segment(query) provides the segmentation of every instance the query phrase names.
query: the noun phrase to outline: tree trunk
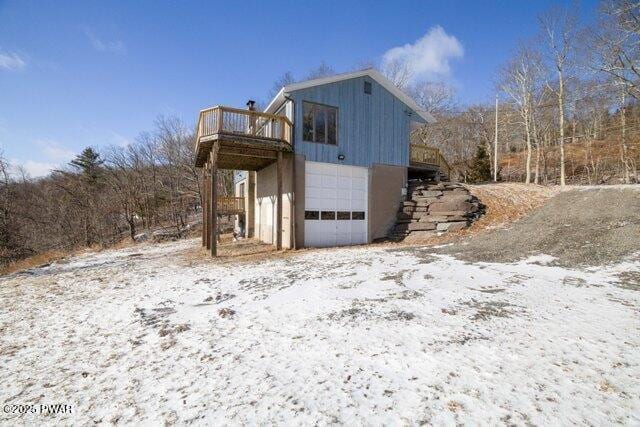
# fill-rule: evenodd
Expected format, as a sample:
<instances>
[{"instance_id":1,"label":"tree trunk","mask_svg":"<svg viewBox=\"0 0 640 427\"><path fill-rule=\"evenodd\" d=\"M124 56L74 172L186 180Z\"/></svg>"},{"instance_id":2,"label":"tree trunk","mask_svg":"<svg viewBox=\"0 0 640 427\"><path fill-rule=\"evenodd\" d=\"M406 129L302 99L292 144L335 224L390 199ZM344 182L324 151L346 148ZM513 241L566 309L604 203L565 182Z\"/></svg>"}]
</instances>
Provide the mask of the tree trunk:
<instances>
[{"instance_id":1,"label":"tree trunk","mask_svg":"<svg viewBox=\"0 0 640 427\"><path fill-rule=\"evenodd\" d=\"M564 141L565 137L564 128L564 83L562 70L560 67L558 71L559 81L558 103L559 111L559 122L560 142L559 140L560 148L560 185L564 188L566 184L565 175L565 160Z\"/></svg>"},{"instance_id":2,"label":"tree trunk","mask_svg":"<svg viewBox=\"0 0 640 427\"><path fill-rule=\"evenodd\" d=\"M127 217L127 222L129 226L130 236L131 240L134 241L135 241L136 230L135 221L133 215Z\"/></svg>"},{"instance_id":3,"label":"tree trunk","mask_svg":"<svg viewBox=\"0 0 640 427\"><path fill-rule=\"evenodd\" d=\"M537 186L540 181L540 142L536 124L535 115L532 115L532 130L535 143L536 151L535 169L534 176L534 182Z\"/></svg>"},{"instance_id":4,"label":"tree trunk","mask_svg":"<svg viewBox=\"0 0 640 427\"><path fill-rule=\"evenodd\" d=\"M530 185L531 181L531 162L532 152L531 135L531 131L530 127L529 118L527 117L525 120L526 142L526 174L525 183ZM527 115L528 116L528 112Z\"/></svg>"},{"instance_id":5,"label":"tree trunk","mask_svg":"<svg viewBox=\"0 0 640 427\"><path fill-rule=\"evenodd\" d=\"M620 114L621 136L620 142L621 146L621 151L620 153L624 176L624 183L629 185L630 181L630 166L628 156L628 149L626 141L626 95L624 90L621 90L621 97L620 99L621 103Z\"/></svg>"}]
</instances>

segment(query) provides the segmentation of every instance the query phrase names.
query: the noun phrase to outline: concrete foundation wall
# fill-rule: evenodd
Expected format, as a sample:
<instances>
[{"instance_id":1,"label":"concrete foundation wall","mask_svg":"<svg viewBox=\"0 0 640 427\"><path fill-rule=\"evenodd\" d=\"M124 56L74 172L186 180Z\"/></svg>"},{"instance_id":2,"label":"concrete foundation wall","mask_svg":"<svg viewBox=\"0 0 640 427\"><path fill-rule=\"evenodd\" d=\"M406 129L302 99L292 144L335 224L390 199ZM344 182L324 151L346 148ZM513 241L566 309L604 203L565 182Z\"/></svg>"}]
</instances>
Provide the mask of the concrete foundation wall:
<instances>
[{"instance_id":1,"label":"concrete foundation wall","mask_svg":"<svg viewBox=\"0 0 640 427\"><path fill-rule=\"evenodd\" d=\"M406 186L407 180L407 167L375 164L370 168L369 189L369 230L368 234L370 242L377 239L386 237L388 233L395 224L397 213L403 198L402 189Z\"/></svg>"}]
</instances>

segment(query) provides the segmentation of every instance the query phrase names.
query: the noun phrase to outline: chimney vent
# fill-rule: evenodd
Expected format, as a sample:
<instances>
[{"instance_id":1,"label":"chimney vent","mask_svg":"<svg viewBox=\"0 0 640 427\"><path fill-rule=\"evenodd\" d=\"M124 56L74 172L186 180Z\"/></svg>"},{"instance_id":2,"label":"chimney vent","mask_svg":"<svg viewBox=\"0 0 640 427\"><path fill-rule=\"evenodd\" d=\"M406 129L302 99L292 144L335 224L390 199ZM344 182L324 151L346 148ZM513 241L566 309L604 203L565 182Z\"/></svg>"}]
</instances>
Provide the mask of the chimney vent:
<instances>
[{"instance_id":1,"label":"chimney vent","mask_svg":"<svg viewBox=\"0 0 640 427\"><path fill-rule=\"evenodd\" d=\"M248 100L246 104L249 111L254 111L255 109L255 101L253 100Z\"/></svg>"}]
</instances>

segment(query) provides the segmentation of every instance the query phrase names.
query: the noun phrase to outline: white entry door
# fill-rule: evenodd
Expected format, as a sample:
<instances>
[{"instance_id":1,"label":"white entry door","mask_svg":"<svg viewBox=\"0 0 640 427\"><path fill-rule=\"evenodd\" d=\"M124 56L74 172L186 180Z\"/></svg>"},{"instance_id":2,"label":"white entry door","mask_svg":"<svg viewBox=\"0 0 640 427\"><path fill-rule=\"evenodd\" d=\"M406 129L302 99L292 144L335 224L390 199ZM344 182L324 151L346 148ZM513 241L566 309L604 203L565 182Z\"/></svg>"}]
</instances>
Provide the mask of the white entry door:
<instances>
[{"instance_id":1,"label":"white entry door","mask_svg":"<svg viewBox=\"0 0 640 427\"><path fill-rule=\"evenodd\" d=\"M332 246L362 244L367 243L368 208L368 168L306 161L305 166L305 247L328 247Z\"/></svg>"}]
</instances>

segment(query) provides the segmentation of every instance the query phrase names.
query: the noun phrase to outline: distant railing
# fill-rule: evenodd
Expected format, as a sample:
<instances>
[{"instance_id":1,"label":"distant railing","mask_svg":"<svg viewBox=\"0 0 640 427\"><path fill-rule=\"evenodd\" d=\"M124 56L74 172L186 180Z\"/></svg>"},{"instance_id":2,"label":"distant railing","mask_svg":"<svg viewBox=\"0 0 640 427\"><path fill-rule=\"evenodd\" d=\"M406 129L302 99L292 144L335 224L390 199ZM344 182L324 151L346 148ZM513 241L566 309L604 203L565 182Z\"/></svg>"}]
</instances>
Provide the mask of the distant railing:
<instances>
[{"instance_id":1,"label":"distant railing","mask_svg":"<svg viewBox=\"0 0 640 427\"><path fill-rule=\"evenodd\" d=\"M442 173L444 173L450 180L452 170L439 149L421 144L412 143L410 146L410 164L420 164L438 167Z\"/></svg>"},{"instance_id":2,"label":"distant railing","mask_svg":"<svg viewBox=\"0 0 640 427\"><path fill-rule=\"evenodd\" d=\"M243 197L224 197L220 196L217 200L217 209L218 213L223 214L240 214L244 213L245 206L245 202Z\"/></svg>"},{"instance_id":3,"label":"distant railing","mask_svg":"<svg viewBox=\"0 0 640 427\"><path fill-rule=\"evenodd\" d=\"M292 140L292 125L288 118L284 116L276 115L253 111L220 106L215 107L203 110L200 113L198 125L198 140L203 137L219 134L227 134L245 136L254 138L281 141L291 144Z\"/></svg>"}]
</instances>

